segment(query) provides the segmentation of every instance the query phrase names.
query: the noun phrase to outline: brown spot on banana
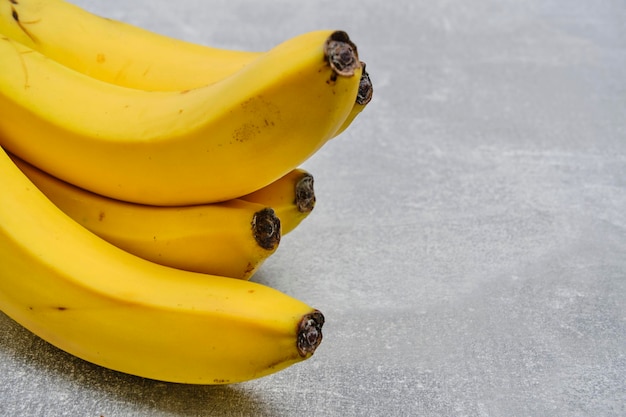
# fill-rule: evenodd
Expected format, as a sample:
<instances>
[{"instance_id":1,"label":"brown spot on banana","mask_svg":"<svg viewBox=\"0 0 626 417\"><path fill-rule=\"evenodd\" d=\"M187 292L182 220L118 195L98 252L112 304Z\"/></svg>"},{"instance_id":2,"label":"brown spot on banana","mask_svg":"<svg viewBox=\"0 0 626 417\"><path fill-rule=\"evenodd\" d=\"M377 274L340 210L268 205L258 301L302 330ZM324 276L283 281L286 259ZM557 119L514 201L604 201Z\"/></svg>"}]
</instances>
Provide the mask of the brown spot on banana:
<instances>
[{"instance_id":1,"label":"brown spot on banana","mask_svg":"<svg viewBox=\"0 0 626 417\"><path fill-rule=\"evenodd\" d=\"M24 25L27 24L33 24L39 22L39 18L38 20L28 21L24 21L20 19L19 14L16 9L12 6L11 7L11 15L13 19L22 31L30 38L32 42L37 43L39 43L38 42L37 38L32 35L25 27ZM16 5L19 3L12 1L10 2L14 5Z\"/></svg>"},{"instance_id":2,"label":"brown spot on banana","mask_svg":"<svg viewBox=\"0 0 626 417\"><path fill-rule=\"evenodd\" d=\"M241 110L245 114L243 123L233 131L232 137L234 141L242 143L252 139L262 132L262 130L273 129L278 121L281 119L281 111L275 104L267 100L262 95L251 97L240 104Z\"/></svg>"}]
</instances>

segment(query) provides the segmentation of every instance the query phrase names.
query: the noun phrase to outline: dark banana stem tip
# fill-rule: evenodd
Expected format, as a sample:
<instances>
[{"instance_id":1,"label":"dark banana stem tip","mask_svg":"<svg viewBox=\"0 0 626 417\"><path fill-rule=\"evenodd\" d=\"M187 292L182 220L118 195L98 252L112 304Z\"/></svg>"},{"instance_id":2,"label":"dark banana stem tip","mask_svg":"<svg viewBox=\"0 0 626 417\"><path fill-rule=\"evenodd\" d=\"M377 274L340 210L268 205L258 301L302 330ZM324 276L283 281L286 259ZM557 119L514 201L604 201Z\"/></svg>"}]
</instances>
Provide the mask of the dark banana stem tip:
<instances>
[{"instance_id":1,"label":"dark banana stem tip","mask_svg":"<svg viewBox=\"0 0 626 417\"><path fill-rule=\"evenodd\" d=\"M269 208L264 208L254 214L252 221L252 229L254 237L258 244L263 248L267 250L272 250L276 249L281 239L281 231L280 220L276 215L273 209Z\"/></svg>"},{"instance_id":2,"label":"dark banana stem tip","mask_svg":"<svg viewBox=\"0 0 626 417\"><path fill-rule=\"evenodd\" d=\"M328 38L324 47L324 53L329 64L335 73L340 76L344 76L348 77L353 76L356 69L360 68L361 64L358 58L357 46L350 40L346 32L340 31L335 31Z\"/></svg>"},{"instance_id":3,"label":"dark banana stem tip","mask_svg":"<svg viewBox=\"0 0 626 417\"><path fill-rule=\"evenodd\" d=\"M366 70L366 66L365 62L361 62L362 68L362 73L356 100L356 103L360 105L367 105L371 101L373 93L373 85L369 76Z\"/></svg>"},{"instance_id":4,"label":"dark banana stem tip","mask_svg":"<svg viewBox=\"0 0 626 417\"><path fill-rule=\"evenodd\" d=\"M322 327L325 321L323 314L319 310L314 310L312 313L304 315L298 326L297 341L297 348L301 357L305 357L313 354L322 341Z\"/></svg>"},{"instance_id":5,"label":"dark banana stem tip","mask_svg":"<svg viewBox=\"0 0 626 417\"><path fill-rule=\"evenodd\" d=\"M316 203L316 199L314 189L314 179L312 175L307 173L296 183L295 188L295 203L297 208L299 212L303 213L307 213L312 211Z\"/></svg>"}]
</instances>

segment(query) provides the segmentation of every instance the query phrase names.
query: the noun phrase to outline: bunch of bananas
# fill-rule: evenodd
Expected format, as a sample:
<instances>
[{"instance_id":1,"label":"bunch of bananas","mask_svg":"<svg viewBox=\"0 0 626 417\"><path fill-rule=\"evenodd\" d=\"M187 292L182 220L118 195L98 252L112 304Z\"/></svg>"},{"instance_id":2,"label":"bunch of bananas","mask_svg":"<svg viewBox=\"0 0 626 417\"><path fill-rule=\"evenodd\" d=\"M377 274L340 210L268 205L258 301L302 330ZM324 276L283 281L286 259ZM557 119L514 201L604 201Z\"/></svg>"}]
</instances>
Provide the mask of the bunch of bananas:
<instances>
[{"instance_id":1,"label":"bunch of bananas","mask_svg":"<svg viewBox=\"0 0 626 417\"><path fill-rule=\"evenodd\" d=\"M372 86L356 47L344 31L316 30L287 40L266 52L245 52L212 48L166 37L117 21L101 18L63 0L0 0L0 309L20 324L60 349L101 366L144 377L181 383L218 384L239 382L267 375L310 357L321 342L324 315L309 305L270 287L248 280L277 248L282 235L294 229L311 211L315 203L312 175L299 167L301 163L349 126L371 99Z\"/></svg>"}]
</instances>

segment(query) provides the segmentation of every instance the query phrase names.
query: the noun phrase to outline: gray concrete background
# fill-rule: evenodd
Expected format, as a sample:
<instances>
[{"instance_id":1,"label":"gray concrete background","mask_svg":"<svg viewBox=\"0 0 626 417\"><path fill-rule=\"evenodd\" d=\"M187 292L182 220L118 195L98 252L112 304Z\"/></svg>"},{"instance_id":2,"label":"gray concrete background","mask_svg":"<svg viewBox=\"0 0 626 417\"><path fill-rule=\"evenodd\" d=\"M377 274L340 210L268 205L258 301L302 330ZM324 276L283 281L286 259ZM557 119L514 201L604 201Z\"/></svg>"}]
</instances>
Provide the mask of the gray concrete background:
<instances>
[{"instance_id":1,"label":"gray concrete background","mask_svg":"<svg viewBox=\"0 0 626 417\"><path fill-rule=\"evenodd\" d=\"M322 310L327 318L324 341L314 358L266 378L232 386L186 386L146 380L109 371L78 360L46 344L0 314L0 416L490 416L625 416L626 404L626 3L616 0L516 0L308 1L74 0L94 12L188 40L230 48L265 49L301 32L323 28L345 29L357 44L375 85L375 99L347 132L326 146L303 166L316 176L317 208L298 230L284 238L279 249L254 279L293 295Z\"/></svg>"}]
</instances>

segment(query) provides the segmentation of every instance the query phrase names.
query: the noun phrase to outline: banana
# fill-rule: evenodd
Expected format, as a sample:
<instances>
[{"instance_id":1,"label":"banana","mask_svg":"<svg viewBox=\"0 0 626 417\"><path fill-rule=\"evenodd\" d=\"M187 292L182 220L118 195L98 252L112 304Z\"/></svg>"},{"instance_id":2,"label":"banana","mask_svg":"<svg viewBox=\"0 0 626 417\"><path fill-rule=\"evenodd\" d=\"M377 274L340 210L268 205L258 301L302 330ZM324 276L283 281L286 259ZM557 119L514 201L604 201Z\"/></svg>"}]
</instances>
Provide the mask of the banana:
<instances>
[{"instance_id":1,"label":"banana","mask_svg":"<svg viewBox=\"0 0 626 417\"><path fill-rule=\"evenodd\" d=\"M311 212L315 206L316 200L314 189L314 177L304 169L298 168L293 170L281 178L270 185L247 195L240 197L240 199L250 202L265 205L273 208L278 217L281 221L281 233L284 235L294 230Z\"/></svg>"},{"instance_id":2,"label":"banana","mask_svg":"<svg viewBox=\"0 0 626 417\"><path fill-rule=\"evenodd\" d=\"M29 47L68 67L97 79L121 86L152 91L177 91L193 89L211 84L231 75L261 56L263 52L232 50L201 45L166 36L119 21L100 17L64 0L0 0L0 33ZM348 117L333 136L341 134L365 107L371 98L371 84L366 72L362 72L362 88L365 93L360 93Z\"/></svg>"},{"instance_id":3,"label":"banana","mask_svg":"<svg viewBox=\"0 0 626 417\"><path fill-rule=\"evenodd\" d=\"M263 53L222 49L197 44L165 36L119 21L100 17L64 0L0 0L0 33L17 41L77 71L117 85L146 90L177 91L196 88L210 84L232 74L259 57Z\"/></svg>"},{"instance_id":4,"label":"banana","mask_svg":"<svg viewBox=\"0 0 626 417\"><path fill-rule=\"evenodd\" d=\"M85 360L118 371L153 379L182 383L221 384L245 381L273 373L310 357L322 340L323 315L303 302L281 292L258 283L184 271L155 264L132 255L104 241L68 217L39 191L0 148L0 281L0 309L15 321L55 346Z\"/></svg>"},{"instance_id":5,"label":"banana","mask_svg":"<svg viewBox=\"0 0 626 417\"><path fill-rule=\"evenodd\" d=\"M343 31L314 31L287 40L230 77L205 87L177 92L148 92L111 85L76 72L6 37L0 37L0 108L4 109L0 123L0 145L19 157L61 179L99 194L131 202L156 205L184 205L223 201L250 193L269 184L298 166L326 143L341 126L351 112L359 90L362 69L355 46Z\"/></svg>"},{"instance_id":6,"label":"banana","mask_svg":"<svg viewBox=\"0 0 626 417\"><path fill-rule=\"evenodd\" d=\"M103 239L133 254L156 263L185 270L248 280L278 247L281 236L281 222L271 207L242 200L231 200L222 203L177 207L162 207L134 204L101 196L79 188L53 177L12 155L13 161L32 182L57 206L67 215Z\"/></svg>"},{"instance_id":7,"label":"banana","mask_svg":"<svg viewBox=\"0 0 626 417\"><path fill-rule=\"evenodd\" d=\"M339 136L342 133L349 127L357 116L362 112L373 97L373 85L368 72L366 70L366 64L361 61L362 68L362 72L356 101L351 111L346 119L335 133L333 137Z\"/></svg>"}]
</instances>

